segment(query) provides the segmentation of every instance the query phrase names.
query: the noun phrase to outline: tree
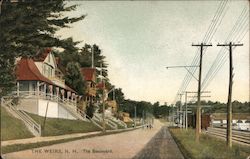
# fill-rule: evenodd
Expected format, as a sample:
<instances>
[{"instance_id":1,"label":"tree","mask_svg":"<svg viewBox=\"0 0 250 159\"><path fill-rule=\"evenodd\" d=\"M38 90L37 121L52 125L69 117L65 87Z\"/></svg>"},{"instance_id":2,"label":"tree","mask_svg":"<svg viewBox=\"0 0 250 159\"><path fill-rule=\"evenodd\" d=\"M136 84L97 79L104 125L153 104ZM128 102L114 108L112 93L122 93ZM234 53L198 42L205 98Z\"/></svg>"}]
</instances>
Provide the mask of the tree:
<instances>
[{"instance_id":1,"label":"tree","mask_svg":"<svg viewBox=\"0 0 250 159\"><path fill-rule=\"evenodd\" d=\"M78 63L73 62L69 62L66 67L65 83L75 90L76 90L78 94L84 94L85 92L85 83L83 79L82 75L80 71L80 67Z\"/></svg>"},{"instance_id":2,"label":"tree","mask_svg":"<svg viewBox=\"0 0 250 159\"><path fill-rule=\"evenodd\" d=\"M86 107L86 110L87 118L90 119L93 117L95 110L94 106L92 104L92 103Z\"/></svg>"},{"instance_id":3,"label":"tree","mask_svg":"<svg viewBox=\"0 0 250 159\"><path fill-rule=\"evenodd\" d=\"M109 93L108 98L113 100L113 94L115 91L115 99L118 104L120 104L124 102L124 97L125 99L124 94L125 93L123 93L121 88L116 88L112 91L114 92Z\"/></svg>"},{"instance_id":4,"label":"tree","mask_svg":"<svg viewBox=\"0 0 250 159\"><path fill-rule=\"evenodd\" d=\"M3 1L1 6L0 25L1 29L0 32L0 49L1 47L0 60L1 64L0 65L1 74L0 78L2 94L6 93L13 88L15 81L14 71L15 61L17 57L31 57L35 56L38 51L43 48L50 47L63 47L65 41L55 36L55 32L61 28L70 27L70 24L78 21L84 19L85 15L78 17L74 17L70 18L63 15L63 11L64 12L75 10L76 5L66 7L66 6L63 0L57 0L53 1L49 0L32 0L24 1L25 0L16 2Z\"/></svg>"}]
</instances>

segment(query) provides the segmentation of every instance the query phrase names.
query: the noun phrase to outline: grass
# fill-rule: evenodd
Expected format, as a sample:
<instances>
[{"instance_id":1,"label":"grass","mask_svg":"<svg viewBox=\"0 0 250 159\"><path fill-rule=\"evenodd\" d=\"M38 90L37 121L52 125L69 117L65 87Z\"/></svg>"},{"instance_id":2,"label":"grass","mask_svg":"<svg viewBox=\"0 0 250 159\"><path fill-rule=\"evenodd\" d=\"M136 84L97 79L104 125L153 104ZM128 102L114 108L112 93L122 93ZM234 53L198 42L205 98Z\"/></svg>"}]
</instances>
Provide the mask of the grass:
<instances>
[{"instance_id":1,"label":"grass","mask_svg":"<svg viewBox=\"0 0 250 159\"><path fill-rule=\"evenodd\" d=\"M29 138L33 137L32 133L29 131L21 120L16 118L9 113L5 108L1 106L1 141L17 139Z\"/></svg>"},{"instance_id":2,"label":"grass","mask_svg":"<svg viewBox=\"0 0 250 159\"><path fill-rule=\"evenodd\" d=\"M195 133L194 129L182 130L178 128L170 128L170 131L177 144L181 150L185 158L196 159L237 159L246 159L250 154L250 149L249 147L236 144L233 144L233 145L232 149L228 149L226 145L226 141L212 137L206 134L201 134L199 143L195 143Z\"/></svg>"},{"instance_id":3,"label":"grass","mask_svg":"<svg viewBox=\"0 0 250 159\"><path fill-rule=\"evenodd\" d=\"M46 118L45 126L43 130L42 128L42 136L52 136L68 134L77 133L83 133L97 131L98 131L102 130L93 124L94 123L78 120L61 119L55 118ZM30 117L31 117L38 123L43 127L44 121L44 117L39 116L34 114L30 114L29 112Z\"/></svg>"}]
</instances>

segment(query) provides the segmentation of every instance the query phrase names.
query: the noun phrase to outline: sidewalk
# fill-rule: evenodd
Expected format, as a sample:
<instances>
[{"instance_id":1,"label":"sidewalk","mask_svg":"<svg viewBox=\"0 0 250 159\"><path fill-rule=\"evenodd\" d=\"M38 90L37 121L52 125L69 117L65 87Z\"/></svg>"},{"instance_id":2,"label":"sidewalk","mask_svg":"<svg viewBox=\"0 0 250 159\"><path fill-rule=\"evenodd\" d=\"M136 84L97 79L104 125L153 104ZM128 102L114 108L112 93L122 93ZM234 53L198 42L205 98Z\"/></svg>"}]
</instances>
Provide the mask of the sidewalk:
<instances>
[{"instance_id":1,"label":"sidewalk","mask_svg":"<svg viewBox=\"0 0 250 159\"><path fill-rule=\"evenodd\" d=\"M1 146L6 146L18 144L24 144L37 143L41 142L52 141L66 139L81 137L85 136L89 136L93 135L100 134L103 132L101 131L97 131L93 132L83 133L78 133L62 135L56 136L38 137L34 137L30 138L22 139L13 140L1 141ZM139 126L135 128L120 129L112 130L106 130L106 132L119 132L131 130L140 128L143 126Z\"/></svg>"},{"instance_id":2,"label":"sidewalk","mask_svg":"<svg viewBox=\"0 0 250 159\"><path fill-rule=\"evenodd\" d=\"M49 141L59 140L63 139L67 139L86 136L97 134L99 134L102 132L100 131L95 131L97 132L81 133L77 133L64 135L56 136L40 137L35 137L23 139L11 140L5 141L1 141L1 146L5 146L17 144L26 144L42 142Z\"/></svg>"},{"instance_id":3,"label":"sidewalk","mask_svg":"<svg viewBox=\"0 0 250 159\"><path fill-rule=\"evenodd\" d=\"M50 145L51 146L44 146L32 149L23 150L21 151L3 154L3 158L8 159L45 159L43 158L50 159L97 159L95 158L102 159L131 159L142 150L153 137L158 133L161 128L162 124L156 120L154 123L154 127L150 129L149 128L129 129L134 131L128 131L114 134L110 135L98 136L90 138L76 140L68 142Z\"/></svg>"}]
</instances>

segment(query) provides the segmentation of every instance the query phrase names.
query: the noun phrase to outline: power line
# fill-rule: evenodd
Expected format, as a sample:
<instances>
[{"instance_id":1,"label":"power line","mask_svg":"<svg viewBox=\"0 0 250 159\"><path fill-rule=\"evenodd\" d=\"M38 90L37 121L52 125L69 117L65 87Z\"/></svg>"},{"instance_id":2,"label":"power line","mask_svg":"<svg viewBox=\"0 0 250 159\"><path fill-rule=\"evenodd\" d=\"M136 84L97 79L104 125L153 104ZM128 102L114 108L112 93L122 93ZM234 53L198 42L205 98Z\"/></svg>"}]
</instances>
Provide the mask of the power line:
<instances>
[{"instance_id":1,"label":"power line","mask_svg":"<svg viewBox=\"0 0 250 159\"><path fill-rule=\"evenodd\" d=\"M218 9L217 9L212 21L210 24L208 29L203 39L203 43L205 41L210 41L217 30L217 29L220 24L220 22L218 26L217 24L219 20L221 21L225 15L225 14L227 10L225 12L224 11L224 9L228 1L229 0L224 1L221 1L221 3L219 5ZM187 73L186 76L185 76L180 88L179 89L177 93L173 103L177 102L178 94L181 92L185 91L188 86L190 82L192 77L191 77L189 73ZM191 64L192 65L196 65L198 62L199 53L199 49L197 49L196 54ZM189 71L193 74L194 74L197 68L191 68ZM224 14L221 18L221 16L223 12Z\"/></svg>"}]
</instances>

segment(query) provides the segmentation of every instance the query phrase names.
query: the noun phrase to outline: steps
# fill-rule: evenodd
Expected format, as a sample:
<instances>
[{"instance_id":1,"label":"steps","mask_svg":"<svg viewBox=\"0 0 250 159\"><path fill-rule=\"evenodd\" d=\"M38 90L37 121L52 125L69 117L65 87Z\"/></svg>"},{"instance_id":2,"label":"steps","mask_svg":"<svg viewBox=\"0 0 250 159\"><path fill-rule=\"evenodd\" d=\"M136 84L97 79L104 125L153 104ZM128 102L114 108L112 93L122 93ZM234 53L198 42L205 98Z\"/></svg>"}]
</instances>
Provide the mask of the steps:
<instances>
[{"instance_id":1,"label":"steps","mask_svg":"<svg viewBox=\"0 0 250 159\"><path fill-rule=\"evenodd\" d=\"M105 123L113 129L118 129L118 128L117 124L112 121L112 120L105 118ZM101 114L95 113L94 114L92 120L93 120L97 122L103 122L103 117L102 119Z\"/></svg>"},{"instance_id":2,"label":"steps","mask_svg":"<svg viewBox=\"0 0 250 159\"><path fill-rule=\"evenodd\" d=\"M66 104L62 102L58 102L59 106L61 106L67 110L71 114L76 118L80 120L86 121L90 121L86 118L86 116L85 112L82 111L75 106L72 106L68 104Z\"/></svg>"},{"instance_id":3,"label":"steps","mask_svg":"<svg viewBox=\"0 0 250 159\"><path fill-rule=\"evenodd\" d=\"M1 100L1 106L3 106L15 117L23 121L25 125L31 133L35 136L41 136L41 125L40 125L29 116L28 114L21 110L18 110L16 104L14 104L10 98L6 98L2 97Z\"/></svg>"},{"instance_id":4,"label":"steps","mask_svg":"<svg viewBox=\"0 0 250 159\"><path fill-rule=\"evenodd\" d=\"M120 120L115 118L115 117L112 116L108 118L121 126L125 128L127 128L127 124L124 122Z\"/></svg>"}]
</instances>

